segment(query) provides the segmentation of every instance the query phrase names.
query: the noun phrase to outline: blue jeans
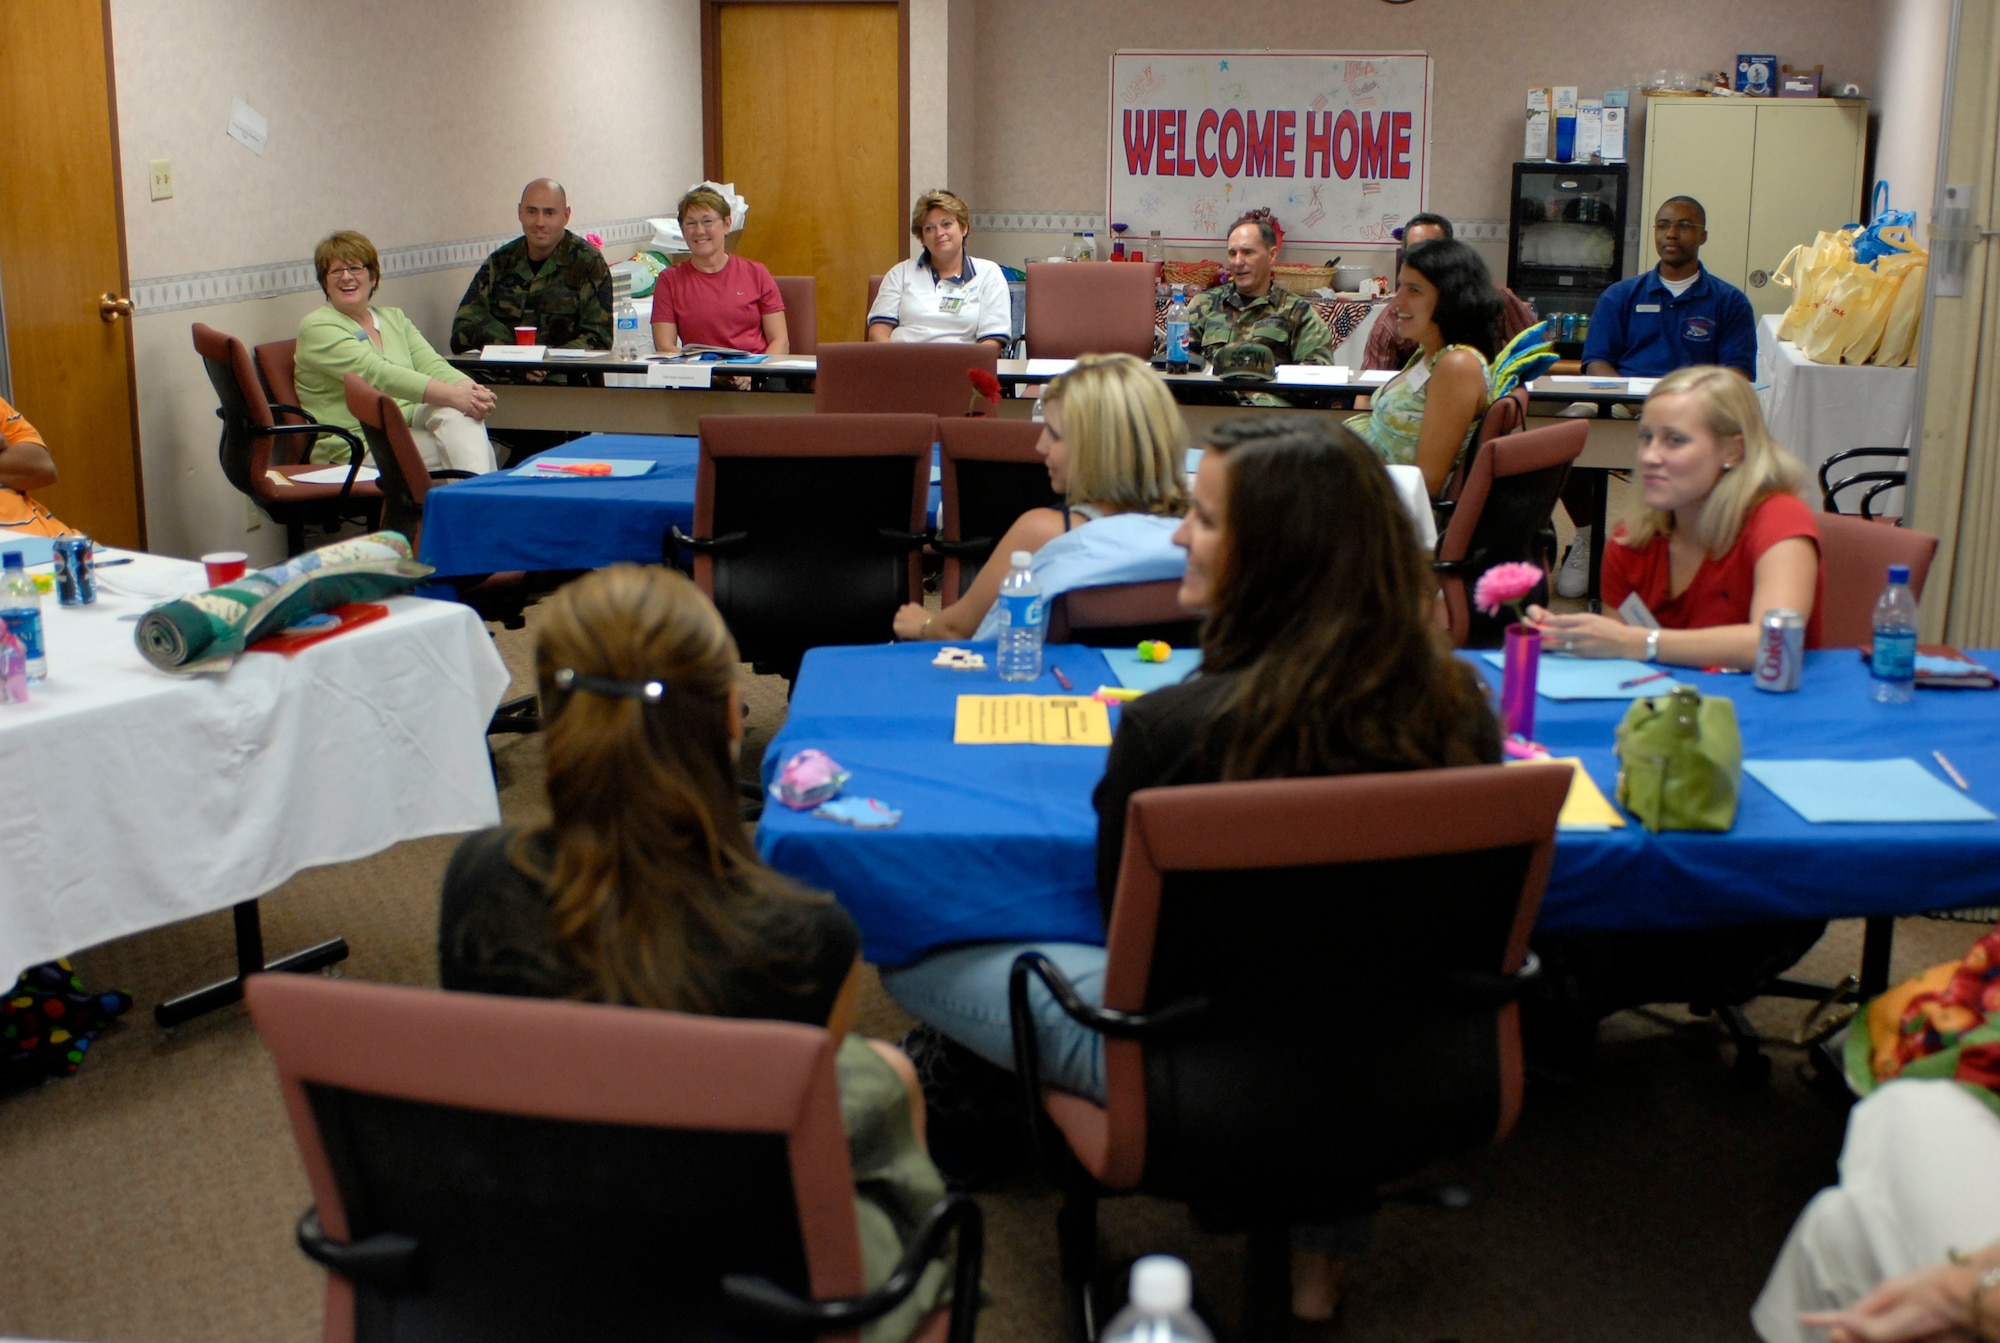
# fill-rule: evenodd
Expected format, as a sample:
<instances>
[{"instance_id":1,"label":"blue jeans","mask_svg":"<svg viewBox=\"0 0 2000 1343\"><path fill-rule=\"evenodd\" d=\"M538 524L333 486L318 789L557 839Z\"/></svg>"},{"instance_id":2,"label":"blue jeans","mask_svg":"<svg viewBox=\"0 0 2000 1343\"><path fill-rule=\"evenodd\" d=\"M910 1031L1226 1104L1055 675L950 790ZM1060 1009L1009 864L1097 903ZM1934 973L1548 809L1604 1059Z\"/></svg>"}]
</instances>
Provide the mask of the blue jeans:
<instances>
[{"instance_id":1,"label":"blue jeans","mask_svg":"<svg viewBox=\"0 0 2000 1343\"><path fill-rule=\"evenodd\" d=\"M914 964L881 972L881 983L892 998L908 1012L994 1064L1011 1071L1014 1066L1008 996L1009 973L1016 958L1026 951L1046 953L1086 1002L1101 1006L1106 952L1102 946L1070 943L986 942L934 952ZM1043 1078L1047 1084L1101 1103L1104 1093L1102 1037L1069 1019L1037 978L1029 982L1030 1008L1036 1022Z\"/></svg>"}]
</instances>

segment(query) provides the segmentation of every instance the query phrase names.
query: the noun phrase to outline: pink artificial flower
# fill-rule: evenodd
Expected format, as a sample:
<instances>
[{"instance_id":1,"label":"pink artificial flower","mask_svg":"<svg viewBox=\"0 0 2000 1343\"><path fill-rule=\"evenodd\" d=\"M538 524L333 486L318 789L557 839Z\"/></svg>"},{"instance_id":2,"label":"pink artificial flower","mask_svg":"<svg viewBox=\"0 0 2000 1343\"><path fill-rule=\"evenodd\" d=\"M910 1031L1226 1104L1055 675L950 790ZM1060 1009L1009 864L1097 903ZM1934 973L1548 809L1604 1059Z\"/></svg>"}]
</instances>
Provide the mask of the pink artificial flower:
<instances>
[{"instance_id":1,"label":"pink artificial flower","mask_svg":"<svg viewBox=\"0 0 2000 1343\"><path fill-rule=\"evenodd\" d=\"M587 240L594 246L601 248L604 246L604 240L602 236L595 232L588 232L585 236Z\"/></svg>"},{"instance_id":2,"label":"pink artificial flower","mask_svg":"<svg viewBox=\"0 0 2000 1343\"><path fill-rule=\"evenodd\" d=\"M1527 597L1545 577L1543 570L1537 565L1527 562L1510 562L1497 565L1489 569L1476 581L1473 604L1482 612L1490 616L1498 616L1503 603L1518 602Z\"/></svg>"}]
</instances>

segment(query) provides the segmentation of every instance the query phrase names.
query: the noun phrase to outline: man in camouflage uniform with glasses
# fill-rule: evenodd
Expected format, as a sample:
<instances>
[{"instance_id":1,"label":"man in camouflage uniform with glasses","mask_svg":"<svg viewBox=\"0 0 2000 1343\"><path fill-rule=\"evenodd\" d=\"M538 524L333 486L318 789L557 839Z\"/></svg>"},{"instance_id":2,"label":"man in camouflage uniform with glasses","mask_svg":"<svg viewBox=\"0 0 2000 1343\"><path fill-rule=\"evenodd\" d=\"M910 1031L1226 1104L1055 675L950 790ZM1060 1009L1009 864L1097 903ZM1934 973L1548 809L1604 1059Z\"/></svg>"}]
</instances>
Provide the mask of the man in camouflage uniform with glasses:
<instances>
[{"instance_id":1,"label":"man in camouflage uniform with glasses","mask_svg":"<svg viewBox=\"0 0 2000 1343\"><path fill-rule=\"evenodd\" d=\"M1336 343L1324 321L1317 315L1308 299L1275 285L1271 274L1280 249L1276 232L1267 218L1245 216L1228 232L1225 271L1232 283L1205 291L1190 302L1190 347L1211 365L1227 346L1250 342L1268 347L1276 364L1331 364ZM1285 406L1292 403L1273 392L1225 393L1239 405Z\"/></svg>"},{"instance_id":2,"label":"man in camouflage uniform with glasses","mask_svg":"<svg viewBox=\"0 0 2000 1343\"><path fill-rule=\"evenodd\" d=\"M610 350L612 343L612 282L607 264L597 248L565 228L571 213L563 186L551 179L539 179L525 187L517 211L524 234L491 254L475 274L454 318L450 345L454 352L474 351L486 345L513 345L515 326L535 325L539 345Z\"/></svg>"}]
</instances>

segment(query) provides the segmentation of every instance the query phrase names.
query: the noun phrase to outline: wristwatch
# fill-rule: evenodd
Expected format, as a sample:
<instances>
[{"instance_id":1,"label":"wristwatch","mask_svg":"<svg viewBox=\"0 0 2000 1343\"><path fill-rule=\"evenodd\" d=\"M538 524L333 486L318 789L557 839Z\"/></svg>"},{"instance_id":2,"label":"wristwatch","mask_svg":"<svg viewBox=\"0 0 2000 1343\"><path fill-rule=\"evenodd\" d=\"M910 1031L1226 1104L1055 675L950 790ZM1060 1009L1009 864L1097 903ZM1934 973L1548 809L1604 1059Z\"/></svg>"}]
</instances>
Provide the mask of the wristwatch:
<instances>
[{"instance_id":1,"label":"wristwatch","mask_svg":"<svg viewBox=\"0 0 2000 1343\"><path fill-rule=\"evenodd\" d=\"M1645 642L1645 659L1648 663L1657 661L1658 655L1658 648L1661 632L1657 627L1648 631Z\"/></svg>"}]
</instances>

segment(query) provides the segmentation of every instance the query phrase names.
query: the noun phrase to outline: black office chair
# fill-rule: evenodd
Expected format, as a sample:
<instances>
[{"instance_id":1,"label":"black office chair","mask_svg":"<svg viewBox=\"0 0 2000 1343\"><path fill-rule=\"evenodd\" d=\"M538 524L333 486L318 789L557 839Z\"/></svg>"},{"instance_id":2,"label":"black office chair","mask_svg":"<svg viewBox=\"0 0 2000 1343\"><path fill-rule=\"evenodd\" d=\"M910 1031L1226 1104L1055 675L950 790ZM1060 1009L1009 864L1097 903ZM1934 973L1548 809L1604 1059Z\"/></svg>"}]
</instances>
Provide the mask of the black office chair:
<instances>
[{"instance_id":1,"label":"black office chair","mask_svg":"<svg viewBox=\"0 0 2000 1343\"><path fill-rule=\"evenodd\" d=\"M982 1246L978 1207L959 1195L933 1207L888 1281L864 1292L853 1179L841 1118L832 1040L824 1030L795 1024L280 975L256 975L246 993L252 1018L271 1053L314 1200L297 1227L299 1248L328 1271L323 1337L331 1343L424 1343L436 1340L658 1339L726 1343L778 1338L853 1337L852 1330L900 1305L954 1230L958 1234L953 1305L932 1312L915 1330L922 1343L972 1343Z\"/></svg>"},{"instance_id":2,"label":"black office chair","mask_svg":"<svg viewBox=\"0 0 2000 1343\"><path fill-rule=\"evenodd\" d=\"M1102 1008L1083 1004L1047 957L1031 952L1016 960L1009 983L1017 1065L1044 1165L1066 1191L1057 1232L1073 1331L1083 1343L1096 1336L1092 1282L1099 1198L1141 1192L1188 1203L1204 1225L1249 1231L1245 1338L1289 1338L1289 1225L1333 1221L1372 1210L1383 1186L1412 1174L1436 1157L1506 1137L1520 1108L1522 1076L1516 1000L1533 972L1526 945L1553 858L1555 821L1569 786L1569 769L1488 766L1373 775L1151 788L1132 795L1108 943ZM1045 1088L1027 996L1031 977L1041 979L1071 1018L1105 1037L1105 1103Z\"/></svg>"},{"instance_id":3,"label":"black office chair","mask_svg":"<svg viewBox=\"0 0 2000 1343\"><path fill-rule=\"evenodd\" d=\"M1905 486L1908 470L1883 468L1855 471L1829 484L1834 468L1857 458L1880 458L1908 462L1909 449L1897 447L1861 447L1834 453L1821 464L1818 473L1824 512L1841 513L1837 497L1846 491L1866 487L1858 502L1858 512L1864 519L1875 520L1873 506L1876 499L1890 490Z\"/></svg>"},{"instance_id":4,"label":"black office chair","mask_svg":"<svg viewBox=\"0 0 2000 1343\"><path fill-rule=\"evenodd\" d=\"M1571 465L1587 445L1588 423L1580 419L1524 432L1508 434L1478 444L1456 497L1440 505L1440 534L1433 566L1440 579L1442 624L1457 647L1495 647L1501 644L1505 618L1485 615L1473 606L1472 597L1478 578L1497 564L1515 561L1543 562L1541 537L1549 522ZM1546 584L1534 599L1547 602Z\"/></svg>"},{"instance_id":5,"label":"black office chair","mask_svg":"<svg viewBox=\"0 0 2000 1343\"><path fill-rule=\"evenodd\" d=\"M935 417L923 414L817 414L794 416L704 416L699 422L700 450L692 537L670 528L668 560L680 547L692 551L694 580L714 602L737 640L741 655L759 669L792 679L806 650L825 644L879 643L891 637L894 612L921 591L920 550L925 543L931 449L937 430Z\"/></svg>"},{"instance_id":6,"label":"black office chair","mask_svg":"<svg viewBox=\"0 0 2000 1343\"><path fill-rule=\"evenodd\" d=\"M1043 428L1034 422L991 418L951 418L939 420L941 508L939 532L931 546L944 557L939 596L945 605L957 601L989 560L1000 538L1024 513L1038 507L1061 508L1064 502L1050 484L1046 463L1035 449Z\"/></svg>"}]
</instances>

